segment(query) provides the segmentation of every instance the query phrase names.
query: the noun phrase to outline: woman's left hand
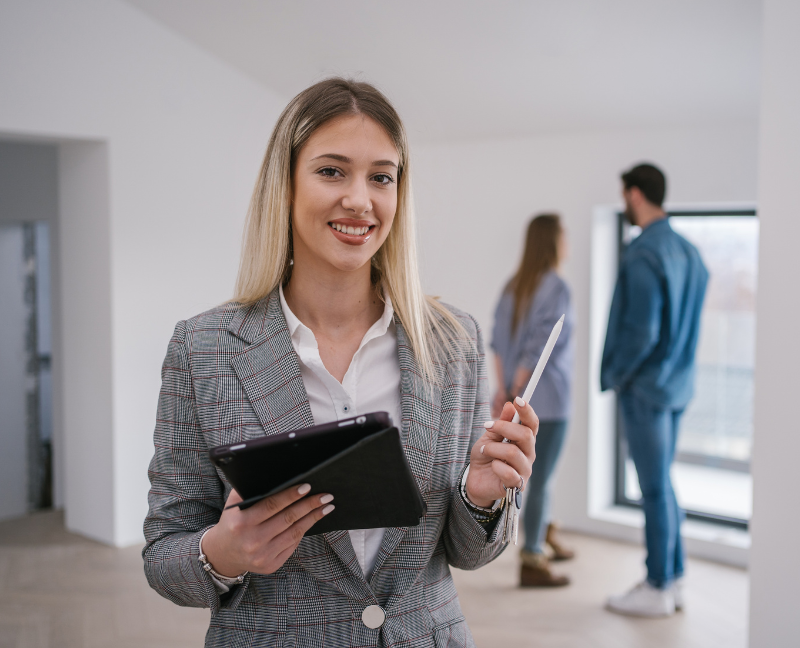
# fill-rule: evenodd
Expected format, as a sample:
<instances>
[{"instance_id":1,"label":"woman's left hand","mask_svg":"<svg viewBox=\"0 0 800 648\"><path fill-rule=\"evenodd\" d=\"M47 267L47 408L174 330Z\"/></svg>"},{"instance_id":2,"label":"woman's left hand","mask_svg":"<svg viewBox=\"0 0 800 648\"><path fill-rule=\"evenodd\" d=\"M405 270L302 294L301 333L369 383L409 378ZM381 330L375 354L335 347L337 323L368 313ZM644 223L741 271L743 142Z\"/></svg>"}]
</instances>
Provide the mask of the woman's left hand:
<instances>
[{"instance_id":1,"label":"woman's left hand","mask_svg":"<svg viewBox=\"0 0 800 648\"><path fill-rule=\"evenodd\" d=\"M503 408L508 400L509 396L504 390L500 389L496 392L491 405L491 416L496 419L500 417Z\"/></svg>"},{"instance_id":2,"label":"woman's left hand","mask_svg":"<svg viewBox=\"0 0 800 648\"><path fill-rule=\"evenodd\" d=\"M505 488L519 487L529 479L535 457L535 441L539 426L539 420L530 405L518 396L513 403L506 403L498 420L485 422L486 430L471 449L470 467L466 485L467 496L473 504L483 507L489 507L497 500L505 497ZM510 422L517 411L520 415L520 423ZM503 439L508 439L511 443L503 443Z\"/></svg>"}]
</instances>

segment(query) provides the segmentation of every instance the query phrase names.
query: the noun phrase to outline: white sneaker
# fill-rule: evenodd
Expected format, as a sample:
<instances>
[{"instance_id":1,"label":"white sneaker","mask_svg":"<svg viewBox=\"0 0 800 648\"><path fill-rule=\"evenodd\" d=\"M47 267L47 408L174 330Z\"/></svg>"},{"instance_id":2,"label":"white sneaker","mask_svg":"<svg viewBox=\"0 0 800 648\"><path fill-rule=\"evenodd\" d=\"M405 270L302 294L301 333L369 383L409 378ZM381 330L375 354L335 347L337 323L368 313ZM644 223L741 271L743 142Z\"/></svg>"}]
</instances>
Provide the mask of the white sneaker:
<instances>
[{"instance_id":1,"label":"white sneaker","mask_svg":"<svg viewBox=\"0 0 800 648\"><path fill-rule=\"evenodd\" d=\"M674 581L672 585L673 594L675 603L675 607L676 611L681 611L684 607L684 578L679 578Z\"/></svg>"},{"instance_id":2,"label":"white sneaker","mask_svg":"<svg viewBox=\"0 0 800 648\"><path fill-rule=\"evenodd\" d=\"M625 593L620 595L610 597L605 605L607 609L614 612L627 615L643 617L662 617L669 616L675 613L676 607L674 588L658 589L644 581Z\"/></svg>"}]
</instances>

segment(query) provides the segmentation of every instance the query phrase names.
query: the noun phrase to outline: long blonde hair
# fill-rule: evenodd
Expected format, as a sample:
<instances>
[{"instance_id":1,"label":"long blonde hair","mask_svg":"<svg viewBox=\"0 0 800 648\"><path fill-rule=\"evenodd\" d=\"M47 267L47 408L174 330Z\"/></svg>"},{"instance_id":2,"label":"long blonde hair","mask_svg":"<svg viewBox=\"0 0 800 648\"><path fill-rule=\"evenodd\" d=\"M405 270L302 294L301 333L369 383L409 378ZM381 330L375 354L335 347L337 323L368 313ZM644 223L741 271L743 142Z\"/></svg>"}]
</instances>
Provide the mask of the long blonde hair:
<instances>
[{"instance_id":1,"label":"long blonde hair","mask_svg":"<svg viewBox=\"0 0 800 648\"><path fill-rule=\"evenodd\" d=\"M389 295L425 377L432 382L440 382L434 365L447 349L458 351L459 345L454 343L456 338L466 338L466 332L456 317L435 299L424 295L419 274L407 137L401 120L385 96L370 84L339 78L330 78L311 86L292 99L280 116L271 136L249 207L234 301L247 305L263 299L279 285L288 281L291 273L292 249L291 210L293 168L300 150L315 131L330 120L343 115L362 114L376 121L391 138L399 155L397 209L392 227L384 243L372 260L372 277Z\"/></svg>"},{"instance_id":2,"label":"long blonde hair","mask_svg":"<svg viewBox=\"0 0 800 648\"><path fill-rule=\"evenodd\" d=\"M516 272L506 287L506 292L511 293L514 299L511 333L515 333L523 317L527 313L536 290L545 274L559 265L559 241L564 232L558 214L541 214L532 219L528 226L525 247L522 259Z\"/></svg>"}]
</instances>

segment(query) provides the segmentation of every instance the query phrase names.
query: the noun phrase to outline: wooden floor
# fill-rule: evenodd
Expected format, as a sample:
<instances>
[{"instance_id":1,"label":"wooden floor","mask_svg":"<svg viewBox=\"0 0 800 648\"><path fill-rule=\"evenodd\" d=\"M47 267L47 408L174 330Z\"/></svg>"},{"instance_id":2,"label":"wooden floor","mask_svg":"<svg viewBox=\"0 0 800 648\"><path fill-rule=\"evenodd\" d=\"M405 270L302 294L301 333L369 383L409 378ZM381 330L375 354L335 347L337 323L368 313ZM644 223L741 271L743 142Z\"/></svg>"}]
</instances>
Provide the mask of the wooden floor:
<instances>
[{"instance_id":1,"label":"wooden floor","mask_svg":"<svg viewBox=\"0 0 800 648\"><path fill-rule=\"evenodd\" d=\"M700 561L689 561L685 612L664 620L637 620L611 614L601 607L606 596L631 586L642 574L643 551L636 547L578 535L563 534L579 553L577 559L559 568L573 576L573 586L556 590L521 590L516 588L517 552L511 549L492 564L476 572L454 572L462 604L479 647L606 648L744 648L746 641L748 578L744 571ZM47 512L0 524L0 648L179 648L202 645L209 612L175 606L149 589L143 575L139 547L113 549L65 532L60 513Z\"/></svg>"},{"instance_id":2,"label":"wooden floor","mask_svg":"<svg viewBox=\"0 0 800 648\"><path fill-rule=\"evenodd\" d=\"M554 565L554 570L571 575L572 585L552 590L516 588L519 566L516 548L510 548L489 566L474 572L453 571L464 612L479 647L606 648L744 648L747 644L748 579L746 571L698 560L689 560L686 571L685 611L667 619L635 619L608 612L602 607L607 596L625 591L644 577L644 550L638 547L596 538L563 533L566 543L578 552L575 560Z\"/></svg>"}]
</instances>

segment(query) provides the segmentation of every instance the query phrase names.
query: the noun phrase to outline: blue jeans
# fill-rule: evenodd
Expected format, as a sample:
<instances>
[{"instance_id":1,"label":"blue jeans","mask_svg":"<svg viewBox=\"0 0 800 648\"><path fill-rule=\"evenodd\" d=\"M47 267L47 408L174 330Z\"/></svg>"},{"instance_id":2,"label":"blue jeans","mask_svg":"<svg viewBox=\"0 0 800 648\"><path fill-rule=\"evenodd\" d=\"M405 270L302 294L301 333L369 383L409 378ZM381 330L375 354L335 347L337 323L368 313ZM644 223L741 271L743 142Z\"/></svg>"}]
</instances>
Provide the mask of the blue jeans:
<instances>
[{"instance_id":1,"label":"blue jeans","mask_svg":"<svg viewBox=\"0 0 800 648\"><path fill-rule=\"evenodd\" d=\"M553 421L541 421L536 440L536 456L532 469L532 474L525 488L527 495L523 518L525 537L525 550L536 553L543 553L548 520L549 500L549 490L552 476L566 438L567 420L555 420Z\"/></svg>"},{"instance_id":2,"label":"blue jeans","mask_svg":"<svg viewBox=\"0 0 800 648\"><path fill-rule=\"evenodd\" d=\"M661 409L627 391L619 393L620 414L630 456L636 468L642 495L645 526L647 580L653 586L659 588L669 587L673 581L684 574L683 551L680 529L683 513L677 502L670 478L670 468L674 458L680 419L684 410Z\"/></svg>"}]
</instances>

